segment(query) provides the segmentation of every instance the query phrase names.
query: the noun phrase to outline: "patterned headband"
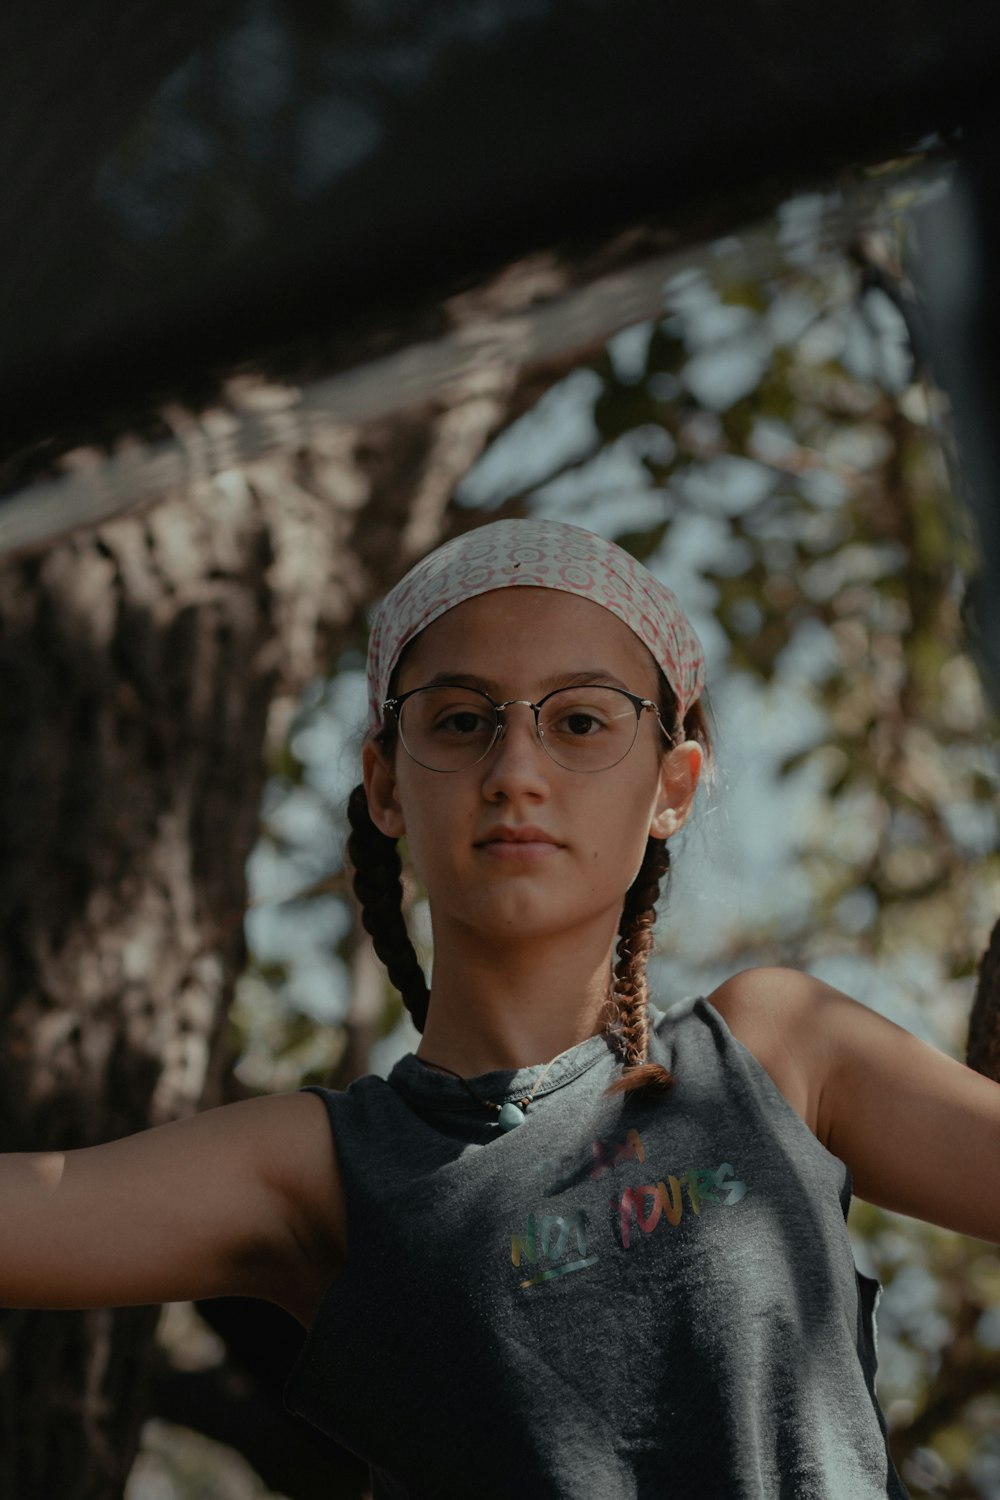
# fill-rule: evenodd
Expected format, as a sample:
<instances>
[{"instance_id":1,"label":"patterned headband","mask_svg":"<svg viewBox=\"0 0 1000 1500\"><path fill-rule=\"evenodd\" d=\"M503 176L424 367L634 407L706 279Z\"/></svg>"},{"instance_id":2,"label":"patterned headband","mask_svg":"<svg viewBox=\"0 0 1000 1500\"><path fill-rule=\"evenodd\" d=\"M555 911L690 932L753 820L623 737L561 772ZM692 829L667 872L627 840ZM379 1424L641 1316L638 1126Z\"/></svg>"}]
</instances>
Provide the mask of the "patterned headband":
<instances>
[{"instance_id":1,"label":"patterned headband","mask_svg":"<svg viewBox=\"0 0 1000 1500\"><path fill-rule=\"evenodd\" d=\"M447 543L417 563L384 599L374 615L368 656L369 727L374 732L382 727L381 705L389 695L390 676L405 646L427 625L466 599L497 589L516 586L555 589L595 601L621 619L646 646L662 670L677 699L682 720L704 687L704 660L700 643L673 593L622 548L580 528L551 520L513 519L486 524Z\"/></svg>"}]
</instances>

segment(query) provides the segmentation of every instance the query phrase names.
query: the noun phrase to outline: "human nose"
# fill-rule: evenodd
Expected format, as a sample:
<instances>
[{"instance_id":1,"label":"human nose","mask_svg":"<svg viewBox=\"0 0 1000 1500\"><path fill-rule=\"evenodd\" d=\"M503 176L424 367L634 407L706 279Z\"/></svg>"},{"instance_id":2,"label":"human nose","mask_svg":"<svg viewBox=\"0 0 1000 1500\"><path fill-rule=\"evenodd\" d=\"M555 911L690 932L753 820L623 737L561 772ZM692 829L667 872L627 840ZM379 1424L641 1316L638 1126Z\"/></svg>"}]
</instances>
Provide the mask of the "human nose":
<instances>
[{"instance_id":1,"label":"human nose","mask_svg":"<svg viewBox=\"0 0 1000 1500\"><path fill-rule=\"evenodd\" d=\"M533 704L525 700L514 700L502 706L497 737L487 759L483 787L484 793L518 790L545 791L548 786L547 772L551 762L540 740Z\"/></svg>"}]
</instances>

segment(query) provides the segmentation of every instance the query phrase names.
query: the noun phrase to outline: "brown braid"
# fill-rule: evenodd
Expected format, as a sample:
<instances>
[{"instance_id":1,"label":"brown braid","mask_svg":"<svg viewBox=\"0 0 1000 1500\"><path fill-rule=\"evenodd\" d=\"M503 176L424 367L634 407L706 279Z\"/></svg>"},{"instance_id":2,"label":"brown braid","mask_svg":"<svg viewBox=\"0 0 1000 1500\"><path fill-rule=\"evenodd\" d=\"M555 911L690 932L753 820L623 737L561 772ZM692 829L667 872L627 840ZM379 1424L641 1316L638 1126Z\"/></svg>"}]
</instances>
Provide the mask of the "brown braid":
<instances>
[{"instance_id":1,"label":"brown braid","mask_svg":"<svg viewBox=\"0 0 1000 1500\"><path fill-rule=\"evenodd\" d=\"M666 841L649 838L640 870L626 894L620 921L613 998L614 1009L608 1029L618 1047L625 1071L605 1092L613 1093L637 1090L664 1091L672 1085L673 1077L666 1067L648 1061L649 1034L647 964L652 949L656 907L663 879L670 874L670 856ZM661 677L660 717L664 725L675 725L671 741L675 744L685 739L697 741L706 753L706 766L711 769L711 738L705 706L700 700L691 707L682 724L678 722L676 700L667 682Z\"/></svg>"},{"instance_id":2,"label":"brown braid","mask_svg":"<svg viewBox=\"0 0 1000 1500\"><path fill-rule=\"evenodd\" d=\"M362 923L371 936L376 953L386 967L391 981L398 989L418 1031L423 1032L429 1004L427 983L408 932L402 910L402 866L396 841L379 830L371 819L364 787L359 785L351 792L348 804L348 816L352 831L347 844L347 852L354 870L353 887L361 908Z\"/></svg>"},{"instance_id":3,"label":"brown braid","mask_svg":"<svg viewBox=\"0 0 1000 1500\"><path fill-rule=\"evenodd\" d=\"M609 1093L644 1088L667 1089L674 1082L669 1070L658 1064L648 1062L649 1029L646 965L653 945L653 929L662 878L669 872L670 858L666 841L649 837L640 871L627 891L619 926L614 994L616 1009L610 1028L626 1070L608 1089Z\"/></svg>"}]
</instances>

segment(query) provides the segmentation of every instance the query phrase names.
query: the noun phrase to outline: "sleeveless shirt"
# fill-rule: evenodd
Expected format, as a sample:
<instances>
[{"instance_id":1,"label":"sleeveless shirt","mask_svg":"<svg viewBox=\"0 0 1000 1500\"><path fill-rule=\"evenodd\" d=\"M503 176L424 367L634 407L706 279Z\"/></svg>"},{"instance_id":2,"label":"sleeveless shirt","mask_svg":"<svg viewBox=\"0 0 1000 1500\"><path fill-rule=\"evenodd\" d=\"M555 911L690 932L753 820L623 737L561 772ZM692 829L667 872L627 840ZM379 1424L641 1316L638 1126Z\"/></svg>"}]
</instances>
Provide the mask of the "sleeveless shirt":
<instances>
[{"instance_id":1,"label":"sleeveless shirt","mask_svg":"<svg viewBox=\"0 0 1000 1500\"><path fill-rule=\"evenodd\" d=\"M364 1077L343 1093L319 1090L329 1113L346 1196L347 1266L328 1289L286 1388L286 1404L372 1465L374 1500L460 1500L527 1495L563 1500L779 1500L907 1500L890 1458L875 1392L874 1283L856 1271L844 1223L851 1193L847 1167L824 1148L714 1008L701 999L682 1002L658 1018L649 1055L674 1073L674 1088L656 1096L604 1094L621 1066L600 1036L563 1053L543 1079L521 1125L504 1134L461 1083L406 1056L385 1080ZM541 1067L490 1073L470 1081L480 1095L499 1101L527 1096Z\"/></svg>"}]
</instances>

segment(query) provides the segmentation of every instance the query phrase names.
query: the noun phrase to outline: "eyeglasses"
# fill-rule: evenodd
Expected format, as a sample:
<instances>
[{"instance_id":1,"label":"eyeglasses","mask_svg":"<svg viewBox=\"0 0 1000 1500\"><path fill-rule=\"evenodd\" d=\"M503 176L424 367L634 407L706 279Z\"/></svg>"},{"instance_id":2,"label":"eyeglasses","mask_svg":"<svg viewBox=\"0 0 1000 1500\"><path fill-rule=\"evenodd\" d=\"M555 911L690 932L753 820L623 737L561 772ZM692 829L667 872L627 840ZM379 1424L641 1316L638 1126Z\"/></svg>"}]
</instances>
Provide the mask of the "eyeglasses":
<instances>
[{"instance_id":1,"label":"eyeglasses","mask_svg":"<svg viewBox=\"0 0 1000 1500\"><path fill-rule=\"evenodd\" d=\"M618 688L588 685L560 688L546 695L539 703L516 699L497 704L486 692L463 686L446 684L415 688L382 704L383 712L394 715L405 750L416 763L437 773L464 770L483 760L506 730L506 712L511 706L524 705L533 711L537 735L549 758L564 768L580 772L593 772L609 769L625 758L634 744L643 712L652 711L664 735L670 739L654 702Z\"/></svg>"}]
</instances>

